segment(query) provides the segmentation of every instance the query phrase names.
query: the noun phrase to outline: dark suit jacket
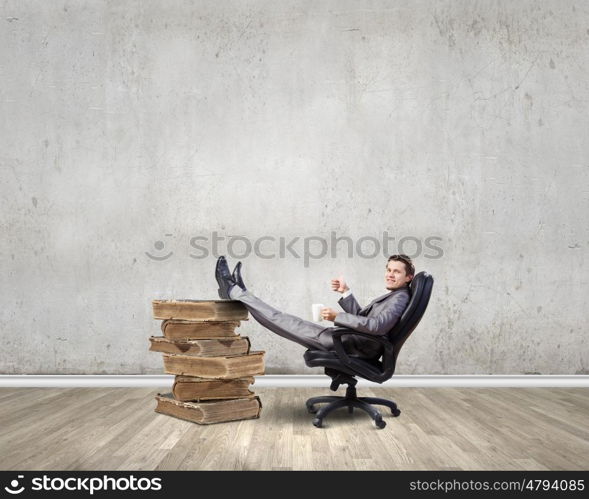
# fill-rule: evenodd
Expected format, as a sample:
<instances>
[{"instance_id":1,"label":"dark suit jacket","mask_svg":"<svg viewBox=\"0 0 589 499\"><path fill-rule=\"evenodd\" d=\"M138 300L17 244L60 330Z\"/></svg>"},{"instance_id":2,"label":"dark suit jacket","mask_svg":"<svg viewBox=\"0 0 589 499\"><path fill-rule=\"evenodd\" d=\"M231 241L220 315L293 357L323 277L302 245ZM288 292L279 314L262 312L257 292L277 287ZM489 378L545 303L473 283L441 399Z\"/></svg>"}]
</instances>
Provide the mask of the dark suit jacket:
<instances>
[{"instance_id":1,"label":"dark suit jacket","mask_svg":"<svg viewBox=\"0 0 589 499\"><path fill-rule=\"evenodd\" d=\"M353 294L339 300L338 302L345 312L337 315L333 325L378 336L385 336L391 331L403 313L410 299L409 287L405 286L387 293L377 298L364 308L360 306ZM379 357L382 353L382 347L375 342L368 339L351 335L346 335L342 337L346 351L351 354L370 358Z\"/></svg>"}]
</instances>

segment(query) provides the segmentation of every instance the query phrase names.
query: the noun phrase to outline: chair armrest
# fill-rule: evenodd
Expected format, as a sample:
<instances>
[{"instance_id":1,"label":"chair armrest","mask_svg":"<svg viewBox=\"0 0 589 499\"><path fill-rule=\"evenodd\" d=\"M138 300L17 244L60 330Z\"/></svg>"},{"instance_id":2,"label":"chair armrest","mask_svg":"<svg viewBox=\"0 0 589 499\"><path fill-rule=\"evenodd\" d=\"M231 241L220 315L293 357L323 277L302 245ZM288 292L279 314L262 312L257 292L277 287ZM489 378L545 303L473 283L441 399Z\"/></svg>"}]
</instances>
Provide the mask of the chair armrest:
<instances>
[{"instance_id":1,"label":"chair armrest","mask_svg":"<svg viewBox=\"0 0 589 499\"><path fill-rule=\"evenodd\" d=\"M344 328L341 329L333 332L332 337L336 353L340 361L360 374L365 377L373 378L374 374L369 372L362 361L359 361L350 357L345 350L342 342L341 337L345 335L356 335L376 342L382 345L384 349L381 375L386 379L392 375L394 371L394 345L390 342L386 336L377 336L367 333L360 332Z\"/></svg>"}]
</instances>

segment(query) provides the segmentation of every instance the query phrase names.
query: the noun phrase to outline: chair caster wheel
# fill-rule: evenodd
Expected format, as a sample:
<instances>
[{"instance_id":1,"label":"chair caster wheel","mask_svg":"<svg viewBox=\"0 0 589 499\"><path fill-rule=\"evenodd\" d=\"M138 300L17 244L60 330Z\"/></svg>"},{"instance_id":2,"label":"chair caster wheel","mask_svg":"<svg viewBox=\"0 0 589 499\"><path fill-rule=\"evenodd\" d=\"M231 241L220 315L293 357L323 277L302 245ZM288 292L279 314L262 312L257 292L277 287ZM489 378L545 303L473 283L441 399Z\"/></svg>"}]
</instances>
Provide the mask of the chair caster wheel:
<instances>
[{"instance_id":1,"label":"chair caster wheel","mask_svg":"<svg viewBox=\"0 0 589 499\"><path fill-rule=\"evenodd\" d=\"M381 419L376 419L378 420L373 420L374 425L379 429L383 429L386 425L386 422Z\"/></svg>"},{"instance_id":2,"label":"chair caster wheel","mask_svg":"<svg viewBox=\"0 0 589 499\"><path fill-rule=\"evenodd\" d=\"M313 420L313 425L318 428L322 428L322 419L316 418L314 419Z\"/></svg>"},{"instance_id":3,"label":"chair caster wheel","mask_svg":"<svg viewBox=\"0 0 589 499\"><path fill-rule=\"evenodd\" d=\"M391 409L392 414L394 417L398 417L401 413L402 412L398 409Z\"/></svg>"}]
</instances>

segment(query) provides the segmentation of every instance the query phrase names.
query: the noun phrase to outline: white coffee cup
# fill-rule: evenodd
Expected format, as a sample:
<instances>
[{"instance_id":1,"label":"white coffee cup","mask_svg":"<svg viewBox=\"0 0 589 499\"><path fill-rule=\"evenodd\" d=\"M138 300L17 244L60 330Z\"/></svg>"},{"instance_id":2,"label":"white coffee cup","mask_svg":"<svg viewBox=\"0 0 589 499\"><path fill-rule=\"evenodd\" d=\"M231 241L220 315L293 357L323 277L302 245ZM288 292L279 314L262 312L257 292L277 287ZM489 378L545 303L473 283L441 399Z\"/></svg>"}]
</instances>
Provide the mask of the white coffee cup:
<instances>
[{"instance_id":1,"label":"white coffee cup","mask_svg":"<svg viewBox=\"0 0 589 499\"><path fill-rule=\"evenodd\" d=\"M312 314L313 320L314 322L318 322L322 321L321 310L321 309L325 307L323 304L312 304Z\"/></svg>"}]
</instances>

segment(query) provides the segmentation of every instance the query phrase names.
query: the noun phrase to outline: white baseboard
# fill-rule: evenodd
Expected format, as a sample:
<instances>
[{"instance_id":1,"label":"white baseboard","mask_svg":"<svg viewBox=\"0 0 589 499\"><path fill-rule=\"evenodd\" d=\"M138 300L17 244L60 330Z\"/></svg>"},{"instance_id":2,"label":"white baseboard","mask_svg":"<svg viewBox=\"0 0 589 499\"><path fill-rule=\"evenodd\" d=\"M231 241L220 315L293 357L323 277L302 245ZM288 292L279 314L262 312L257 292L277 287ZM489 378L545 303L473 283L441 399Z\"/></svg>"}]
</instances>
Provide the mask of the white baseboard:
<instances>
[{"instance_id":1,"label":"white baseboard","mask_svg":"<svg viewBox=\"0 0 589 499\"><path fill-rule=\"evenodd\" d=\"M589 387L589 375L397 375L382 384L373 383L359 378L358 386L387 387L475 387L479 388L490 387ZM0 375L0 387L60 387L64 388L81 387L138 387L171 388L174 375ZM265 375L255 377L255 387L329 387L330 379L325 375Z\"/></svg>"}]
</instances>

